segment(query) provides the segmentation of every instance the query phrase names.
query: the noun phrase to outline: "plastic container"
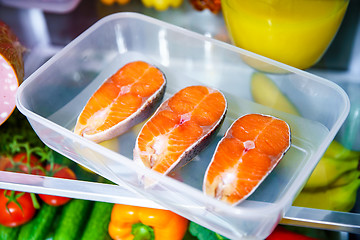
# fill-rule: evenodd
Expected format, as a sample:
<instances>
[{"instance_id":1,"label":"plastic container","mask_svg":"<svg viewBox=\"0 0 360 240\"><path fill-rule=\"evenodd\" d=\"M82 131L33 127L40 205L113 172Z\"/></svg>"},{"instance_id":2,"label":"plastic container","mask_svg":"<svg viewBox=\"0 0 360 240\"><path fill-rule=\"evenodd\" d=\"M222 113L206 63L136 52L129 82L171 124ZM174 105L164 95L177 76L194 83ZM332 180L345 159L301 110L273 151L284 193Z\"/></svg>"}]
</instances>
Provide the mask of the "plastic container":
<instances>
[{"instance_id":1,"label":"plastic container","mask_svg":"<svg viewBox=\"0 0 360 240\"><path fill-rule=\"evenodd\" d=\"M345 92L337 85L327 80L241 49L236 47L137 13L118 13L102 19L69 44L31 75L20 87L17 94L17 107L27 117L35 131L45 144L76 162L98 173L133 193L132 205L140 205L147 201L171 210L214 231L233 239L262 239L269 235L289 207L344 121L349 111L349 100ZM137 166L132 160L132 151L140 126L136 126L131 130L118 138L117 152L75 135L72 131L77 117L87 100L105 79L126 63L135 60L144 60L157 66L166 74L168 82L165 99L175 92L188 85L201 84L214 87L222 91L227 98L229 105L227 116L217 137L208 148L201 153L191 162L176 172L171 177ZM254 112L274 115L288 122L292 132L292 146L280 163L248 200L236 206L231 206L203 194L201 188L203 175L217 143L233 120L246 113ZM301 113L302 117L292 115L257 104L252 101L249 84L251 76L256 70L242 61L244 57L269 66L286 74L269 74L279 87L295 104ZM98 195L111 196L120 201L119 191L112 191L113 187L101 187L95 184L94 189L101 189ZM81 182L62 181L63 195L70 195L74 188L82 186ZM43 189L47 182L43 182L40 177L31 176L32 184ZM141 180L145 176L158 183L150 187L144 187ZM89 183L83 183L83 190L89 187ZM86 193L75 196L87 198ZM51 182L56 186L55 179Z\"/></svg>"},{"instance_id":2,"label":"plastic container","mask_svg":"<svg viewBox=\"0 0 360 240\"><path fill-rule=\"evenodd\" d=\"M339 84L346 92L350 100L350 109L349 114L347 118L337 134L336 139L347 148L356 151L360 151L360 94L359 96L360 88L360 80L358 76L356 76L339 83Z\"/></svg>"},{"instance_id":3,"label":"plastic container","mask_svg":"<svg viewBox=\"0 0 360 240\"><path fill-rule=\"evenodd\" d=\"M13 7L24 8L38 8L48 12L61 13L67 13L73 10L77 7L81 0L0 0L0 3L2 3L5 5Z\"/></svg>"}]
</instances>

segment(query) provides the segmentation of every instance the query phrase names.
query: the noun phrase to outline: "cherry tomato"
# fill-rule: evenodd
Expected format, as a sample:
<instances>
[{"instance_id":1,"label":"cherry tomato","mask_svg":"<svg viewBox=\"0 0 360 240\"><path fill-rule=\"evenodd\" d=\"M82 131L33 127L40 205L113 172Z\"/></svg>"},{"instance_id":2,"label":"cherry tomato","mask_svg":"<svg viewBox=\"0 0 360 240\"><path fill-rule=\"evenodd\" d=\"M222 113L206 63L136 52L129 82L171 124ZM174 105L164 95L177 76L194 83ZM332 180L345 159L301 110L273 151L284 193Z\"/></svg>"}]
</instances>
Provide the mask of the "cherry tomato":
<instances>
[{"instance_id":1,"label":"cherry tomato","mask_svg":"<svg viewBox=\"0 0 360 240\"><path fill-rule=\"evenodd\" d=\"M52 169L51 170L51 165L47 165L46 167L47 175L50 176L61 178L70 179L76 179L76 176L74 172L69 168L58 164L54 164ZM60 206L66 204L72 198L63 197L59 196L49 195L39 194L38 196L46 203L52 206Z\"/></svg>"},{"instance_id":2,"label":"cherry tomato","mask_svg":"<svg viewBox=\"0 0 360 240\"><path fill-rule=\"evenodd\" d=\"M12 160L8 160L7 164L5 166L5 170L10 171L25 173L29 173L37 175L43 175L44 171L39 160L35 155L31 154L30 156L30 160L28 162L28 158L26 153L25 152L23 153L19 153L13 156Z\"/></svg>"},{"instance_id":3,"label":"cherry tomato","mask_svg":"<svg viewBox=\"0 0 360 240\"><path fill-rule=\"evenodd\" d=\"M14 227L22 225L26 223L31 220L35 216L36 210L33 204L31 197L29 193L11 191L9 190L0 190L0 224L9 227Z\"/></svg>"}]
</instances>

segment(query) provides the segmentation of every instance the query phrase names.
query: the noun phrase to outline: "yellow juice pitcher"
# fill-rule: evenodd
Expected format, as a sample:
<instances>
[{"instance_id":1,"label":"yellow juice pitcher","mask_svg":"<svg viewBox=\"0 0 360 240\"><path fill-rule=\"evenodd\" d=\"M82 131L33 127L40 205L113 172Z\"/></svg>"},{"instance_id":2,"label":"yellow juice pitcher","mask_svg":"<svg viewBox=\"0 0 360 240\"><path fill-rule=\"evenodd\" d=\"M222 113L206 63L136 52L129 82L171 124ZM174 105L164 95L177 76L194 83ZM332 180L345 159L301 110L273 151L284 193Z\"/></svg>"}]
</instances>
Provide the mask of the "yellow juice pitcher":
<instances>
[{"instance_id":1,"label":"yellow juice pitcher","mask_svg":"<svg viewBox=\"0 0 360 240\"><path fill-rule=\"evenodd\" d=\"M349 0L222 0L222 9L226 25L232 41L236 46L289 65L297 68L304 69L308 68L315 64L323 55L334 37L341 23L347 8Z\"/></svg>"}]
</instances>

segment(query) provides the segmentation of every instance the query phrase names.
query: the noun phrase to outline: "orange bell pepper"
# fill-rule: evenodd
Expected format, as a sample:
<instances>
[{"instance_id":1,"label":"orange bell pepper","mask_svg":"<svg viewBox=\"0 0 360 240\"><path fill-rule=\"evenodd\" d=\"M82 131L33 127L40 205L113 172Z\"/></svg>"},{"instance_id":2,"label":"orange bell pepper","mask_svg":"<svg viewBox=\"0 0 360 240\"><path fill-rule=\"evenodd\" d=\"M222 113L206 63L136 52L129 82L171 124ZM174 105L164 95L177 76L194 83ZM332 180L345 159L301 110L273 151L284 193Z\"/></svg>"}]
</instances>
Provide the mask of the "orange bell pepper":
<instances>
[{"instance_id":1,"label":"orange bell pepper","mask_svg":"<svg viewBox=\"0 0 360 240\"><path fill-rule=\"evenodd\" d=\"M112 5L116 3L121 4L119 5L124 5L130 2L130 0L100 0L100 2L106 5Z\"/></svg>"},{"instance_id":2,"label":"orange bell pepper","mask_svg":"<svg viewBox=\"0 0 360 240\"><path fill-rule=\"evenodd\" d=\"M119 204L115 204L112 210L111 219L108 229L110 237L115 240L165 240L169 239L176 240L181 240L184 236L188 227L188 220L168 210L141 207Z\"/></svg>"}]
</instances>

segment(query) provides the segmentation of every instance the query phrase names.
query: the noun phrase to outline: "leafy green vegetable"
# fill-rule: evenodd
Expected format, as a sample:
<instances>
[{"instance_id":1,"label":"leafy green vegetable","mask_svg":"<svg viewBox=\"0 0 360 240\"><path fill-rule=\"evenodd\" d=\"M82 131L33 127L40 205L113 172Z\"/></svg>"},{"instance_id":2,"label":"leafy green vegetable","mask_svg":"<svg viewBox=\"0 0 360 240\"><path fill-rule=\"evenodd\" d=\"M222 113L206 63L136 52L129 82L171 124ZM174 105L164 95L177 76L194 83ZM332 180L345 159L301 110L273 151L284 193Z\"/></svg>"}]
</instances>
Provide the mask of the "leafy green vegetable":
<instances>
[{"instance_id":1,"label":"leafy green vegetable","mask_svg":"<svg viewBox=\"0 0 360 240\"><path fill-rule=\"evenodd\" d=\"M223 237L223 236L208 229L200 225L193 222L190 222L189 228L189 232L200 240L228 240L228 238Z\"/></svg>"},{"instance_id":2,"label":"leafy green vegetable","mask_svg":"<svg viewBox=\"0 0 360 240\"><path fill-rule=\"evenodd\" d=\"M21 152L26 152L29 157L31 153L36 155L41 159L39 161L48 160L50 155L52 155L51 150L44 145L33 130L31 126L24 115L22 115L16 108L13 113L5 123L0 126L0 156L5 156L9 157Z\"/></svg>"},{"instance_id":3,"label":"leafy green vegetable","mask_svg":"<svg viewBox=\"0 0 360 240\"><path fill-rule=\"evenodd\" d=\"M11 161L13 156L19 153L26 153L28 159L30 160L30 155L33 154L39 158L39 162L46 162L51 164L58 163L64 165L69 165L74 164L71 160L56 152L51 149L44 144L40 139L32 128L26 117L20 113L16 108L13 113L5 123L0 126L0 156L8 157Z\"/></svg>"}]
</instances>

